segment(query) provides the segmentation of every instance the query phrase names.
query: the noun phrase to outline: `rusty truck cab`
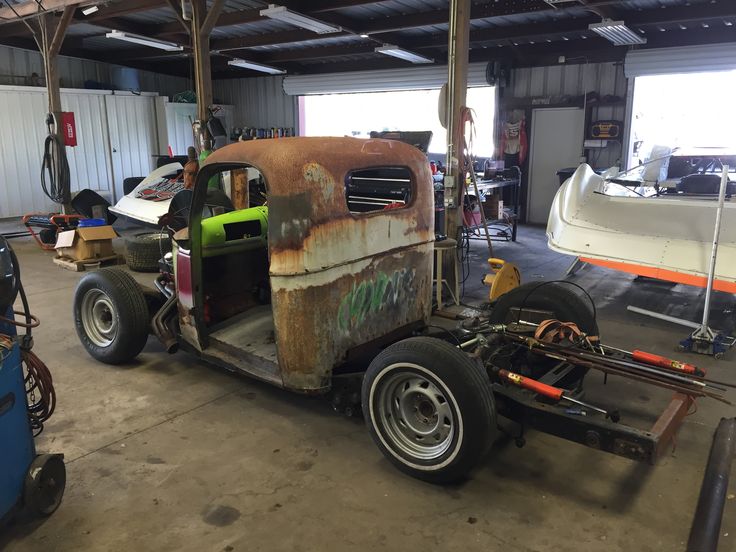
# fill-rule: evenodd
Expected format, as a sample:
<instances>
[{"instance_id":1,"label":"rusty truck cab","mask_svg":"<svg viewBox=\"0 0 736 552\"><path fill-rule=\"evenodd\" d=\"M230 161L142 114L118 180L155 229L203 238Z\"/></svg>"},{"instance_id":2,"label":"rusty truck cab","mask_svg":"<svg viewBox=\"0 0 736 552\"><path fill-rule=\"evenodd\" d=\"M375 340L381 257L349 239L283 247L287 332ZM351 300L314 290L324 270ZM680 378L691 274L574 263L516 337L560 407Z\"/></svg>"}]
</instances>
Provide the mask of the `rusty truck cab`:
<instances>
[{"instance_id":1,"label":"rusty truck cab","mask_svg":"<svg viewBox=\"0 0 736 552\"><path fill-rule=\"evenodd\" d=\"M425 156L416 148L398 141L346 138L291 138L236 143L223 148L207 158L198 176L193 195L188 239L177 241L175 259L180 333L183 344L210 361L296 391L321 392L329 390L333 368L340 366L354 350L385 340L396 340L428 322L431 312L432 266L434 215L431 177ZM203 219L208 187L216 174L248 167L258 169L267 189L267 206L258 213L232 212ZM359 180L398 190L402 196L388 205L360 195ZM220 239L215 249L202 240L214 228ZM258 235L258 218L262 215L263 236Z\"/></svg>"}]
</instances>

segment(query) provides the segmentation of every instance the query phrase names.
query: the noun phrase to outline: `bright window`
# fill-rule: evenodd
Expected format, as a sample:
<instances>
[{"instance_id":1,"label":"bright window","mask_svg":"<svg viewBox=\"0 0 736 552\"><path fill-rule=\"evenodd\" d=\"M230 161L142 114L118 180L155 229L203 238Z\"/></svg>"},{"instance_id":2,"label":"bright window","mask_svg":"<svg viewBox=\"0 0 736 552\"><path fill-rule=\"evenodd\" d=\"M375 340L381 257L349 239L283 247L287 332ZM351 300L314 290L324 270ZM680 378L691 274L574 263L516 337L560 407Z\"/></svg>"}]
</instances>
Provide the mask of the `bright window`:
<instances>
[{"instance_id":1,"label":"bright window","mask_svg":"<svg viewBox=\"0 0 736 552\"><path fill-rule=\"evenodd\" d=\"M695 73L636 77L635 81L631 127L631 147L629 159L629 168L647 158L647 154L654 144L680 148L683 152L697 148L724 148L736 152L736 110L733 106L734 91L736 87L736 71L723 72Z\"/></svg>"},{"instance_id":2,"label":"bright window","mask_svg":"<svg viewBox=\"0 0 736 552\"><path fill-rule=\"evenodd\" d=\"M433 137L429 149L430 153L444 155L446 151L446 132L440 123L438 113L439 90L421 90L417 91L403 91L306 96L302 98L302 136L345 136L368 137L371 131L433 131ZM492 87L478 87L468 89L467 103L475 112L476 134L473 153L480 157L491 157L493 153L493 120L495 96Z\"/></svg>"}]
</instances>

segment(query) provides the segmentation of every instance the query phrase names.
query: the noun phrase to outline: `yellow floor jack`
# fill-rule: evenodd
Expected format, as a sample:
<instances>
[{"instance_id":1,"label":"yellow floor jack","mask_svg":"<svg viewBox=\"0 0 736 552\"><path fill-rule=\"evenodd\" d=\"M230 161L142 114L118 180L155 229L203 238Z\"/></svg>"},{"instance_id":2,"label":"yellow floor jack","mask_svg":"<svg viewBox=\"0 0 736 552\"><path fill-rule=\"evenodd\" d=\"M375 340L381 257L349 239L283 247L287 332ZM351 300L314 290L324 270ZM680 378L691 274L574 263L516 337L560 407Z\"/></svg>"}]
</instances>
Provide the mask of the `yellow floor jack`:
<instances>
[{"instance_id":1,"label":"yellow floor jack","mask_svg":"<svg viewBox=\"0 0 736 552\"><path fill-rule=\"evenodd\" d=\"M502 295L519 286L521 282L521 277L519 269L515 264L496 258L489 258L488 262L491 272L484 277L483 283L490 288L489 295L489 301L492 302Z\"/></svg>"}]
</instances>

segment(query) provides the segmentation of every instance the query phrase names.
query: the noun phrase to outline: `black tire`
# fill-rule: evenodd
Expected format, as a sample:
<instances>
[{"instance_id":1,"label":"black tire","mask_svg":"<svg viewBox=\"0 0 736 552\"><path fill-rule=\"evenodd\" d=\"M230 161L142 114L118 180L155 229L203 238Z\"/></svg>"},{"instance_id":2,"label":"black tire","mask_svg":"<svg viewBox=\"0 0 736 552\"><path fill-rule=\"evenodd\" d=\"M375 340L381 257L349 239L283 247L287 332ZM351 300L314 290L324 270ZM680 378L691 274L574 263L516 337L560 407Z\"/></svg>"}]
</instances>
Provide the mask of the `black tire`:
<instances>
[{"instance_id":1,"label":"black tire","mask_svg":"<svg viewBox=\"0 0 736 552\"><path fill-rule=\"evenodd\" d=\"M492 324L502 324L516 321L511 314L511 310L515 308L528 308L552 312L557 319L564 322L573 322L586 334L596 336L600 335L593 304L583 292L575 286L559 282L531 282L515 288L500 296L492 308L489 320ZM535 378L541 377L556 365L556 361L542 359L535 356L528 375ZM574 369L566 379L566 387L572 389L580 389L588 369L579 367Z\"/></svg>"},{"instance_id":2,"label":"black tire","mask_svg":"<svg viewBox=\"0 0 736 552\"><path fill-rule=\"evenodd\" d=\"M459 349L440 339L427 337L413 337L393 344L374 358L364 376L361 396L364 416L372 438L387 459L402 471L414 477L433 483L448 483L465 478L487 452L494 440L497 432L495 405L490 382L483 369ZM394 396L396 391L402 395L400 399Z\"/></svg>"},{"instance_id":3,"label":"black tire","mask_svg":"<svg viewBox=\"0 0 736 552\"><path fill-rule=\"evenodd\" d=\"M124 195L127 195L135 189L146 177L128 177L123 180L123 189Z\"/></svg>"},{"instance_id":4,"label":"black tire","mask_svg":"<svg viewBox=\"0 0 736 552\"><path fill-rule=\"evenodd\" d=\"M519 286L500 296L492 308L489 321L494 324L502 324L515 321L510 315L512 308L528 308L553 312L557 319L564 322L573 322L584 332L590 335L600 335L593 306L585 294L575 286L559 282L533 282Z\"/></svg>"},{"instance_id":5,"label":"black tire","mask_svg":"<svg viewBox=\"0 0 736 552\"><path fill-rule=\"evenodd\" d=\"M147 341L150 324L148 304L141 288L130 274L116 268L107 268L86 274L79 282L75 291L73 311L76 330L80 340L90 355L101 362L114 365L129 362L141 352Z\"/></svg>"},{"instance_id":6,"label":"black tire","mask_svg":"<svg viewBox=\"0 0 736 552\"><path fill-rule=\"evenodd\" d=\"M24 507L37 516L49 516L57 509L62 500L65 488L66 478L66 472L62 456L57 454L46 454L37 456L33 461L26 475L24 486Z\"/></svg>"},{"instance_id":7,"label":"black tire","mask_svg":"<svg viewBox=\"0 0 736 552\"><path fill-rule=\"evenodd\" d=\"M171 251L171 240L167 233L161 232L146 232L133 235L125 240L126 252L125 256L127 265L131 270L139 272L159 272L159 261L166 253Z\"/></svg>"}]
</instances>

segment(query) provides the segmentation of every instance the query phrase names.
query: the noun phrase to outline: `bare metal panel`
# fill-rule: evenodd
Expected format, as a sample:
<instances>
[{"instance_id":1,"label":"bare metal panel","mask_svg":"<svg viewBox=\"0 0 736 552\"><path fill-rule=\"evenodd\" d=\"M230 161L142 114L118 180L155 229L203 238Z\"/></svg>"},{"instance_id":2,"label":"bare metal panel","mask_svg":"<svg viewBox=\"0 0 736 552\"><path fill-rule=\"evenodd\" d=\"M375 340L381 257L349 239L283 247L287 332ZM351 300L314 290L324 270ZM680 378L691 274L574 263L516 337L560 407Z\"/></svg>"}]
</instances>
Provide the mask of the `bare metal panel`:
<instances>
[{"instance_id":1,"label":"bare metal panel","mask_svg":"<svg viewBox=\"0 0 736 552\"><path fill-rule=\"evenodd\" d=\"M29 80L32 74L43 75L43 68L41 58L38 52L16 48L0 46L0 84L23 85L32 84ZM112 81L112 68L117 66L100 62L64 56L59 56L59 73L62 87L71 88L85 88L85 81L93 81L109 85ZM186 78L163 75L147 71L137 70L138 76L142 91L157 92L161 95L171 96L176 93L194 88L192 82Z\"/></svg>"},{"instance_id":2,"label":"bare metal panel","mask_svg":"<svg viewBox=\"0 0 736 552\"><path fill-rule=\"evenodd\" d=\"M236 79L224 79L212 81L215 100L234 106L234 118L233 123L235 127L287 127L296 128L298 116L297 98L285 94L282 87L282 77L277 76Z\"/></svg>"},{"instance_id":3,"label":"bare metal panel","mask_svg":"<svg viewBox=\"0 0 736 552\"><path fill-rule=\"evenodd\" d=\"M627 83L621 63L568 63L551 66L512 69L511 85L506 92L507 97L519 98L581 96L587 93L596 92L600 97L611 95L626 97ZM595 161L602 166L612 165L622 156L620 147L613 145L596 153ZM594 114L595 119L612 119L625 121L625 105L601 107Z\"/></svg>"},{"instance_id":4,"label":"bare metal panel","mask_svg":"<svg viewBox=\"0 0 736 552\"><path fill-rule=\"evenodd\" d=\"M426 157L417 149L402 142L348 138L287 138L273 141L259 140L230 145L215 152L206 160L205 165L234 162L250 164L260 170L266 181L269 194L269 268L278 363L285 387L303 391L319 391L329 388L332 368L341 363L352 349L412 325L427 323L431 309L432 263L434 217L432 184ZM345 192L346 175L355 168L390 167L406 167L411 172L413 199L404 208L359 215L349 213ZM193 217L192 228L200 222Z\"/></svg>"}]
</instances>

